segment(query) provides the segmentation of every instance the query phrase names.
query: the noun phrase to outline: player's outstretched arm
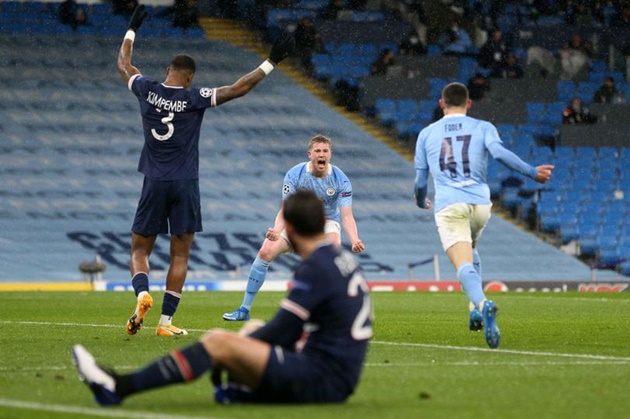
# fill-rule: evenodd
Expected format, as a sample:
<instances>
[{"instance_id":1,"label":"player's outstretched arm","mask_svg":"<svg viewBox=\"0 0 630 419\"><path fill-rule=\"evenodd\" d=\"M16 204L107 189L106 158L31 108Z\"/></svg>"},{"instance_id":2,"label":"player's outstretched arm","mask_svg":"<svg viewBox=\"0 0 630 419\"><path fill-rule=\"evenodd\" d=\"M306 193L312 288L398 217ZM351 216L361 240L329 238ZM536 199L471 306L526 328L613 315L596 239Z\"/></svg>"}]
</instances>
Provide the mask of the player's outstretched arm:
<instances>
[{"instance_id":1,"label":"player's outstretched arm","mask_svg":"<svg viewBox=\"0 0 630 419\"><path fill-rule=\"evenodd\" d=\"M551 179L552 171L553 170L555 166L553 165L541 165L536 167L537 175L534 180L540 183L545 183Z\"/></svg>"},{"instance_id":2,"label":"player's outstretched arm","mask_svg":"<svg viewBox=\"0 0 630 419\"><path fill-rule=\"evenodd\" d=\"M295 40L293 35L285 32L275 41L270 51L269 58L262 63L259 67L238 79L236 82L228 86L219 87L216 92L216 105L219 105L247 94L283 60L293 53L295 49Z\"/></svg>"},{"instance_id":3,"label":"player's outstretched arm","mask_svg":"<svg viewBox=\"0 0 630 419\"><path fill-rule=\"evenodd\" d=\"M494 142L489 145L488 150L493 157L503 165L524 175L532 179L536 179L538 175L537 169L528 164L522 160L514 153L504 147L498 142Z\"/></svg>"},{"instance_id":4,"label":"player's outstretched arm","mask_svg":"<svg viewBox=\"0 0 630 419\"><path fill-rule=\"evenodd\" d=\"M135 34L148 14L145 9L145 5L139 5L134 11L130 19L127 33L126 33L118 54L117 65L119 73L126 85L133 75L141 73L138 69L131 64L131 60L133 51L133 43L135 39Z\"/></svg>"},{"instance_id":5,"label":"player's outstretched arm","mask_svg":"<svg viewBox=\"0 0 630 419\"><path fill-rule=\"evenodd\" d=\"M355 218L354 218L351 206L340 207L341 217L341 223L344 230L351 244L351 250L355 253L359 253L365 250L365 246L359 237Z\"/></svg>"}]
</instances>

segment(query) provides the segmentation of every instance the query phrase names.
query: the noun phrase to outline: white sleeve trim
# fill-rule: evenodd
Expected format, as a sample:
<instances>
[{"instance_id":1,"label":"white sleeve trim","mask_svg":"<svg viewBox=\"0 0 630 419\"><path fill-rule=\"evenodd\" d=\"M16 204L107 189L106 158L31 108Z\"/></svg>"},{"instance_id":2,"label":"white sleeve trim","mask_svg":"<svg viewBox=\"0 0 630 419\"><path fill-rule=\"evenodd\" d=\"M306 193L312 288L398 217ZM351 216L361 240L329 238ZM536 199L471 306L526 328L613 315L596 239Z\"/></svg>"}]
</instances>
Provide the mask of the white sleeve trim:
<instances>
[{"instance_id":1,"label":"white sleeve trim","mask_svg":"<svg viewBox=\"0 0 630 419\"><path fill-rule=\"evenodd\" d=\"M137 77L141 76L141 74L133 74L129 79L128 84L128 88L131 92L132 89L132 86L133 82Z\"/></svg>"},{"instance_id":2,"label":"white sleeve trim","mask_svg":"<svg viewBox=\"0 0 630 419\"><path fill-rule=\"evenodd\" d=\"M294 314L304 321L307 321L310 317L310 312L298 304L290 300L285 298L280 302L280 307Z\"/></svg>"}]
</instances>

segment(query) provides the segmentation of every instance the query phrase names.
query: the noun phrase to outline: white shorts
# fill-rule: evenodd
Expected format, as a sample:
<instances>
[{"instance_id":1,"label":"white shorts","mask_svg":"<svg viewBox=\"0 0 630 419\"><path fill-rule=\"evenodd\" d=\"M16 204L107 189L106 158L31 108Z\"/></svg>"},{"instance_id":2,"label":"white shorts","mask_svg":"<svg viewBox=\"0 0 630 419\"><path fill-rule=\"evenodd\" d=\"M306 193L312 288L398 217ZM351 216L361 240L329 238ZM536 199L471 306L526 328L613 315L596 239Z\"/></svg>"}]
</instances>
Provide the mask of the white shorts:
<instances>
[{"instance_id":1,"label":"white shorts","mask_svg":"<svg viewBox=\"0 0 630 419\"><path fill-rule=\"evenodd\" d=\"M445 251L458 242L476 242L480 237L490 218L492 204L475 204L455 203L444 208L435 214L435 220L442 245Z\"/></svg>"},{"instance_id":2,"label":"white shorts","mask_svg":"<svg viewBox=\"0 0 630 419\"><path fill-rule=\"evenodd\" d=\"M339 223L335 221L331 220L326 220L325 224L325 228L324 230L325 234L334 233L341 235L341 228ZM281 237L288 243L291 248L291 252L293 250L286 233L286 230L282 230L280 234Z\"/></svg>"}]
</instances>

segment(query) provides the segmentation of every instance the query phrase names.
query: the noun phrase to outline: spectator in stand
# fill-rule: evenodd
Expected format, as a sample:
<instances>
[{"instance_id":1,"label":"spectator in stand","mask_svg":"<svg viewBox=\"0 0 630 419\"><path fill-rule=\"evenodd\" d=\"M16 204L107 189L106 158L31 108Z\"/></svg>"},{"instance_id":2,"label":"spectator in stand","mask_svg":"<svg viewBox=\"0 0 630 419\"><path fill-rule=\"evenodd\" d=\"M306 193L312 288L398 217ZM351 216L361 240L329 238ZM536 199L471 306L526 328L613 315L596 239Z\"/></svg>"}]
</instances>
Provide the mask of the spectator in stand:
<instances>
[{"instance_id":1,"label":"spectator in stand","mask_svg":"<svg viewBox=\"0 0 630 419\"><path fill-rule=\"evenodd\" d=\"M477 57L478 63L481 67L491 70L490 77L503 77L503 72L506 64L506 60L509 49L504 40L502 31L499 29L492 30L489 38L481 48Z\"/></svg>"},{"instance_id":2,"label":"spectator in stand","mask_svg":"<svg viewBox=\"0 0 630 419\"><path fill-rule=\"evenodd\" d=\"M616 48L624 55L630 55L630 1L626 0L623 4L619 6L619 11L611 20L609 25L611 30L604 31L603 35L608 35L603 37L602 41L612 44Z\"/></svg>"},{"instance_id":3,"label":"spectator in stand","mask_svg":"<svg viewBox=\"0 0 630 419\"><path fill-rule=\"evenodd\" d=\"M593 52L592 47L588 41L585 41L579 33L574 32L568 42L566 42L558 53L559 61L553 52L539 46L530 47L527 51L527 64L538 63L542 68L541 75L554 74L556 70L557 63L560 62L562 70L560 78L564 80L573 80L585 66L589 63Z\"/></svg>"},{"instance_id":4,"label":"spectator in stand","mask_svg":"<svg viewBox=\"0 0 630 419\"><path fill-rule=\"evenodd\" d=\"M505 63L502 74L503 78L515 79L519 79L524 77L524 71L522 67L519 63L517 58L514 52L509 52L506 58Z\"/></svg>"},{"instance_id":5,"label":"spectator in stand","mask_svg":"<svg viewBox=\"0 0 630 419\"><path fill-rule=\"evenodd\" d=\"M419 35L415 29L412 29L409 33L401 42L399 46L399 54L404 55L423 55L427 53L427 48L422 42Z\"/></svg>"},{"instance_id":6,"label":"spectator in stand","mask_svg":"<svg viewBox=\"0 0 630 419\"><path fill-rule=\"evenodd\" d=\"M601 86L597 90L594 95L593 100L596 103L621 103L625 102L625 98L623 96L616 88L614 80L612 77L606 77Z\"/></svg>"},{"instance_id":7,"label":"spectator in stand","mask_svg":"<svg viewBox=\"0 0 630 419\"><path fill-rule=\"evenodd\" d=\"M575 26L579 26L590 27L595 20L593 17L593 15L591 7L586 0L576 0L578 1L569 4L567 8L566 17L567 25Z\"/></svg>"},{"instance_id":8,"label":"spectator in stand","mask_svg":"<svg viewBox=\"0 0 630 419\"><path fill-rule=\"evenodd\" d=\"M453 20L451 27L444 31L439 40L440 45L444 54L455 55L462 55L469 54L471 49L473 46L471 38L466 31L462 28L457 20Z\"/></svg>"},{"instance_id":9,"label":"spectator in stand","mask_svg":"<svg viewBox=\"0 0 630 419\"><path fill-rule=\"evenodd\" d=\"M386 75L389 67L395 64L395 55L392 49L386 48L381 51L378 58L371 64L370 75Z\"/></svg>"},{"instance_id":10,"label":"spectator in stand","mask_svg":"<svg viewBox=\"0 0 630 419\"><path fill-rule=\"evenodd\" d=\"M475 101L481 100L490 89L490 85L488 79L480 73L476 73L475 75L468 80L467 86L469 93L469 99Z\"/></svg>"},{"instance_id":11,"label":"spectator in stand","mask_svg":"<svg viewBox=\"0 0 630 419\"><path fill-rule=\"evenodd\" d=\"M295 30L294 34L296 46L296 51L303 67L309 74L312 74L313 68L311 61L312 54L319 50L319 46L321 41L321 37L317 32L310 17L304 15L300 20Z\"/></svg>"},{"instance_id":12,"label":"spectator in stand","mask_svg":"<svg viewBox=\"0 0 630 419\"><path fill-rule=\"evenodd\" d=\"M64 0L60 5L58 11L58 17L62 24L71 26L73 30L76 30L78 26L83 25L87 25L89 24L86 12L75 0Z\"/></svg>"},{"instance_id":13,"label":"spectator in stand","mask_svg":"<svg viewBox=\"0 0 630 419\"><path fill-rule=\"evenodd\" d=\"M137 0L112 0L112 8L113 14L120 15L131 15L139 4Z\"/></svg>"},{"instance_id":14,"label":"spectator in stand","mask_svg":"<svg viewBox=\"0 0 630 419\"><path fill-rule=\"evenodd\" d=\"M630 1L625 1L619 8L619 12L611 19L610 26L616 28L630 28Z\"/></svg>"},{"instance_id":15,"label":"spectator in stand","mask_svg":"<svg viewBox=\"0 0 630 419\"><path fill-rule=\"evenodd\" d=\"M321 12L321 18L327 20L336 19L339 11L345 10L345 0L329 0L329 2L325 8Z\"/></svg>"},{"instance_id":16,"label":"spectator in stand","mask_svg":"<svg viewBox=\"0 0 630 419\"><path fill-rule=\"evenodd\" d=\"M574 97L569 105L565 109L563 112L562 124L591 124L597 122L597 117L591 114L588 108L584 107L581 98L577 97Z\"/></svg>"},{"instance_id":17,"label":"spectator in stand","mask_svg":"<svg viewBox=\"0 0 630 419\"><path fill-rule=\"evenodd\" d=\"M191 28L196 28L200 27L199 22L199 14L196 0L175 0L173 5L158 13L157 17L167 17L173 15L173 19L172 26L174 27L186 29Z\"/></svg>"},{"instance_id":18,"label":"spectator in stand","mask_svg":"<svg viewBox=\"0 0 630 419\"><path fill-rule=\"evenodd\" d=\"M175 0L173 26L185 29L201 27L199 25L199 17L197 5L197 0Z\"/></svg>"}]
</instances>

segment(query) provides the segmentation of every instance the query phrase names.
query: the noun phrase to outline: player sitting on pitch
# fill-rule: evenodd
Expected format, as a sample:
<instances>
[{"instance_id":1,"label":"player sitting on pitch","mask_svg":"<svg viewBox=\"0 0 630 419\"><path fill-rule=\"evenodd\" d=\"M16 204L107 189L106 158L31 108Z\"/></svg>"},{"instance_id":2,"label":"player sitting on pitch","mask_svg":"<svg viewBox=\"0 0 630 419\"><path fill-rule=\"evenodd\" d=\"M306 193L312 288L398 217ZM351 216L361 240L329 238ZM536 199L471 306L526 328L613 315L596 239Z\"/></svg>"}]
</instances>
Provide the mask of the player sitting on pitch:
<instances>
[{"instance_id":1,"label":"player sitting on pitch","mask_svg":"<svg viewBox=\"0 0 630 419\"><path fill-rule=\"evenodd\" d=\"M143 368L129 374L119 375L98 365L92 355L82 345L76 345L72 350L80 378L89 386L97 402L102 405L117 405L130 395L177 383L193 381L209 371L225 370L232 385L226 388L220 382L215 397L222 402L247 401L265 403L332 403L345 401L354 391L359 381L372 332L373 313L367 285L358 263L351 253L333 244L326 238L324 208L318 196L311 190L299 190L284 201L283 212L287 236L296 253L304 259L295 270L292 288L272 320L258 328L249 326L240 334L218 329L209 331L197 342L180 350L176 350Z\"/></svg>"}]
</instances>

